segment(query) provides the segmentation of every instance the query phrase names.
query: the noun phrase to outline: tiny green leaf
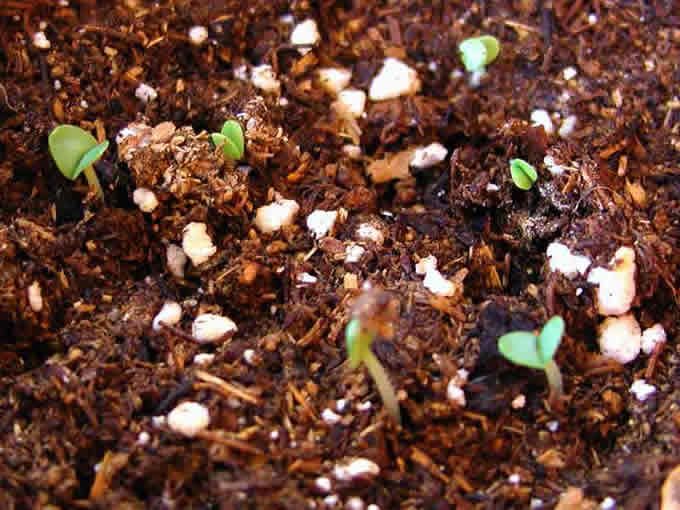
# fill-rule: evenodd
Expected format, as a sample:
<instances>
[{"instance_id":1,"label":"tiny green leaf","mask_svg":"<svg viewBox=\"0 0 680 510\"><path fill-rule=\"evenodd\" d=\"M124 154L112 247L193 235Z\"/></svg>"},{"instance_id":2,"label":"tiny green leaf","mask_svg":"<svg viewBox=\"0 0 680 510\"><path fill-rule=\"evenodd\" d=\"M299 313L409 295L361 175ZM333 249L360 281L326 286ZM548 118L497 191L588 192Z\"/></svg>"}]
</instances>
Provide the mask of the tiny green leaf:
<instances>
[{"instance_id":1,"label":"tiny green leaf","mask_svg":"<svg viewBox=\"0 0 680 510\"><path fill-rule=\"evenodd\" d=\"M216 147L220 148L221 147L226 157L236 160L240 159L243 155L233 143L230 139L223 135L218 133L212 133L211 136L212 140Z\"/></svg>"},{"instance_id":2,"label":"tiny green leaf","mask_svg":"<svg viewBox=\"0 0 680 510\"><path fill-rule=\"evenodd\" d=\"M501 336L498 342L498 347L501 354L510 361L516 364L538 369L544 369L545 364L540 357L537 348L537 338L532 332L524 331L515 331Z\"/></svg>"},{"instance_id":3,"label":"tiny green leaf","mask_svg":"<svg viewBox=\"0 0 680 510\"><path fill-rule=\"evenodd\" d=\"M485 65L487 65L494 61L498 56L500 52L500 42L496 37L488 35L484 35L477 38L484 44L487 53L486 57L486 61Z\"/></svg>"},{"instance_id":4,"label":"tiny green leaf","mask_svg":"<svg viewBox=\"0 0 680 510\"><path fill-rule=\"evenodd\" d=\"M226 139L227 138L223 135L219 133L212 133L211 135L211 139L215 147L221 147Z\"/></svg>"},{"instance_id":5,"label":"tiny green leaf","mask_svg":"<svg viewBox=\"0 0 680 510\"><path fill-rule=\"evenodd\" d=\"M372 336L364 331L361 326L359 319L354 318L350 321L346 328L346 343L348 356L350 363L350 367L353 369L357 368L361 362L365 360L368 351L373 340Z\"/></svg>"},{"instance_id":6,"label":"tiny green leaf","mask_svg":"<svg viewBox=\"0 0 680 510\"><path fill-rule=\"evenodd\" d=\"M552 360L556 351L559 346L564 332L565 326L564 320L559 316L554 316L545 324L537 338L537 349L539 357L543 362L545 364Z\"/></svg>"},{"instance_id":7,"label":"tiny green leaf","mask_svg":"<svg viewBox=\"0 0 680 510\"><path fill-rule=\"evenodd\" d=\"M57 166L63 175L71 180L75 180L82 169L78 170L79 164L86 153L97 145L97 141L91 134L77 126L69 125L60 125L51 132L48 138L48 144L50 152Z\"/></svg>"},{"instance_id":8,"label":"tiny green leaf","mask_svg":"<svg viewBox=\"0 0 680 510\"><path fill-rule=\"evenodd\" d=\"M510 160L510 168L512 180L517 187L523 190L530 190L537 178L537 173L534 167L522 159L517 158Z\"/></svg>"},{"instance_id":9,"label":"tiny green leaf","mask_svg":"<svg viewBox=\"0 0 680 510\"><path fill-rule=\"evenodd\" d=\"M236 150L236 156L230 156L234 159L240 159L243 157L245 146L243 131L240 124L234 120L227 120L224 124L221 130L221 134L228 139Z\"/></svg>"},{"instance_id":10,"label":"tiny green leaf","mask_svg":"<svg viewBox=\"0 0 680 510\"><path fill-rule=\"evenodd\" d=\"M487 50L485 45L475 37L471 39L467 39L461 42L458 47L461 57L461 59L467 71L472 72L484 69L487 57Z\"/></svg>"},{"instance_id":11,"label":"tiny green leaf","mask_svg":"<svg viewBox=\"0 0 680 510\"><path fill-rule=\"evenodd\" d=\"M110 141L106 140L101 143L96 145L87 151L83 156L75 169L74 174L76 177L87 167L91 165L99 159L107 149Z\"/></svg>"},{"instance_id":12,"label":"tiny green leaf","mask_svg":"<svg viewBox=\"0 0 680 510\"><path fill-rule=\"evenodd\" d=\"M487 65L496 59L500 51L500 44L497 38L488 35L476 37L466 39L460 43L458 47L462 61L467 71L471 72L480 71Z\"/></svg>"}]
</instances>

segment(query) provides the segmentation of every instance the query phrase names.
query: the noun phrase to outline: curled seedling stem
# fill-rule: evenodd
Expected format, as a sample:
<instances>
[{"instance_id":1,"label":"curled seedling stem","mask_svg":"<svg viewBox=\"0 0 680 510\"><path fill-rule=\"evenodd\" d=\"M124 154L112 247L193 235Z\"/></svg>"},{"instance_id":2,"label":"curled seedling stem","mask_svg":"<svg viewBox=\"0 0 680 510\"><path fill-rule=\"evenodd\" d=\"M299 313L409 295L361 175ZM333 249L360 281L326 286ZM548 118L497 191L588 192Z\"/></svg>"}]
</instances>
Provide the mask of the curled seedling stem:
<instances>
[{"instance_id":1,"label":"curled seedling stem","mask_svg":"<svg viewBox=\"0 0 680 510\"><path fill-rule=\"evenodd\" d=\"M348 355L351 367L356 368L363 362L374 381L388 412L395 420L399 424L401 424L400 411L398 402L394 388L390 381L389 376L380 362L371 350L371 346L375 337L375 333L367 329L363 328L358 318L354 318L348 324L346 330L346 339Z\"/></svg>"},{"instance_id":2,"label":"curled seedling stem","mask_svg":"<svg viewBox=\"0 0 680 510\"><path fill-rule=\"evenodd\" d=\"M48 144L50 152L58 168L65 177L71 180L75 180L83 172L90 188L96 195L98 199L104 199L104 194L94 169L93 165L103 154L109 146L108 140L98 143L92 135L78 126L68 125L60 125L51 132L48 138Z\"/></svg>"},{"instance_id":3,"label":"curled seedling stem","mask_svg":"<svg viewBox=\"0 0 680 510\"><path fill-rule=\"evenodd\" d=\"M560 344L565 328L564 320L559 316L553 316L544 326L538 335L528 331L517 331L508 333L500 337L498 343L499 352L508 360L518 365L543 370L546 375L551 392L550 401L559 402L563 394L562 376L558 366L554 361L554 356Z\"/></svg>"}]
</instances>

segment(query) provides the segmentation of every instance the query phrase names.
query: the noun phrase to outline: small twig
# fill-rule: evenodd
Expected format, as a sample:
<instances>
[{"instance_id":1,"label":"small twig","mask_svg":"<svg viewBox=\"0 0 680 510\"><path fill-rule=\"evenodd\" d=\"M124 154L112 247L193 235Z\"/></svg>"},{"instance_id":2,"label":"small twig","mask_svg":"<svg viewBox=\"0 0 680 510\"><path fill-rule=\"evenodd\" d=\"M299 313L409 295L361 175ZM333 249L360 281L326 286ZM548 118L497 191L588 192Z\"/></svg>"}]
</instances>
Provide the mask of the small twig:
<instances>
[{"instance_id":1,"label":"small twig","mask_svg":"<svg viewBox=\"0 0 680 510\"><path fill-rule=\"evenodd\" d=\"M196 437L218 443L239 451L256 455L264 455L263 451L243 441L237 439L225 437L223 435L220 431L212 431L204 430L197 433Z\"/></svg>"},{"instance_id":2,"label":"small twig","mask_svg":"<svg viewBox=\"0 0 680 510\"><path fill-rule=\"evenodd\" d=\"M235 397L255 405L260 405L261 401L258 397L244 389L238 387L229 383L218 377L201 370L197 370L193 373L197 379L206 383L211 387L228 397ZM202 384L201 387L205 387Z\"/></svg>"},{"instance_id":3,"label":"small twig","mask_svg":"<svg viewBox=\"0 0 680 510\"><path fill-rule=\"evenodd\" d=\"M8 96L6 89L2 83L0 83L0 96L9 109L13 111L14 112L18 112L18 110L11 105L9 101Z\"/></svg>"}]
</instances>

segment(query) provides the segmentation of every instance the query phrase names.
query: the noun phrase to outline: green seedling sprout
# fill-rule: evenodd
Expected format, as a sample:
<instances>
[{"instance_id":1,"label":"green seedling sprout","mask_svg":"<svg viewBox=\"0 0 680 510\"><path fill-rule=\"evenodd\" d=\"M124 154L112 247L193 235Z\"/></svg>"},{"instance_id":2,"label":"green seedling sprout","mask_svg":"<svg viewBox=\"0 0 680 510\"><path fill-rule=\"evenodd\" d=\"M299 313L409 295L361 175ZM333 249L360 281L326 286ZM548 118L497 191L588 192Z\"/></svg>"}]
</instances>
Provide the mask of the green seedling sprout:
<instances>
[{"instance_id":1,"label":"green seedling sprout","mask_svg":"<svg viewBox=\"0 0 680 510\"><path fill-rule=\"evenodd\" d=\"M109 146L108 140L98 144L96 139L88 132L77 126L71 125L59 125L49 134L48 143L50 153L61 173L70 180L74 180L83 172L90 188L99 199L103 199L104 195L101 186L94 170L93 165L102 155Z\"/></svg>"},{"instance_id":2,"label":"green seedling sprout","mask_svg":"<svg viewBox=\"0 0 680 510\"><path fill-rule=\"evenodd\" d=\"M348 356L351 368L355 369L359 367L361 363L364 363L369 373L372 377L380 394L385 406L389 413L395 420L399 424L401 424L400 411L398 402L395 391L384 368L371 349L371 345L375 338L375 332L369 330L363 327L359 318L354 318L348 324L346 328L346 340Z\"/></svg>"},{"instance_id":3,"label":"green seedling sprout","mask_svg":"<svg viewBox=\"0 0 680 510\"><path fill-rule=\"evenodd\" d=\"M235 160L239 160L243 158L244 152L244 138L243 131L240 124L234 120L229 120L224 123L220 133L212 133L211 138L216 147L222 147L225 157Z\"/></svg>"},{"instance_id":4,"label":"green seedling sprout","mask_svg":"<svg viewBox=\"0 0 680 510\"><path fill-rule=\"evenodd\" d=\"M544 326L538 335L528 331L517 331L505 334L499 338L498 347L501 354L510 361L518 365L543 370L546 375L551 392L551 400L558 402L563 393L562 377L559 369L553 358L560 344L565 328L564 320L559 316L553 316Z\"/></svg>"},{"instance_id":5,"label":"green seedling sprout","mask_svg":"<svg viewBox=\"0 0 680 510\"><path fill-rule=\"evenodd\" d=\"M475 72L484 71L486 66L496 59L500 51L500 44L497 38L489 35L485 35L466 39L459 44L458 48L462 62L468 72Z\"/></svg>"},{"instance_id":6,"label":"green seedling sprout","mask_svg":"<svg viewBox=\"0 0 680 510\"><path fill-rule=\"evenodd\" d=\"M525 191L531 189L531 188L537 179L537 173L534 167L530 164L522 159L517 158L510 160L510 165L511 177L515 185L519 188Z\"/></svg>"}]
</instances>

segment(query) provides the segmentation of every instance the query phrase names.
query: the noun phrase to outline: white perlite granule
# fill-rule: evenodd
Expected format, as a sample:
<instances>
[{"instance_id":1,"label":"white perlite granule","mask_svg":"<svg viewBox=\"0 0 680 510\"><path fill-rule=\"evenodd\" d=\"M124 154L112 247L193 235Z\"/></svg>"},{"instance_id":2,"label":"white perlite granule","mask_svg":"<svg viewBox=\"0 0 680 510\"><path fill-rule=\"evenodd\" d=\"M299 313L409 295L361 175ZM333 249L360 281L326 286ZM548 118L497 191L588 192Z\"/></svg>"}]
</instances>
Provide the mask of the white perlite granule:
<instances>
[{"instance_id":1,"label":"white perlite granule","mask_svg":"<svg viewBox=\"0 0 680 510\"><path fill-rule=\"evenodd\" d=\"M416 71L401 61L393 57L389 57L385 59L382 67L376 76L372 80L369 90L369 98L373 101L378 101L396 98L400 96L414 94L420 90L421 82Z\"/></svg>"},{"instance_id":2,"label":"white perlite granule","mask_svg":"<svg viewBox=\"0 0 680 510\"><path fill-rule=\"evenodd\" d=\"M199 46L203 44L208 38L208 31L206 27L202 26L194 26L189 29L188 34L190 40L193 45Z\"/></svg>"},{"instance_id":3,"label":"white perlite granule","mask_svg":"<svg viewBox=\"0 0 680 510\"><path fill-rule=\"evenodd\" d=\"M309 52L312 46L316 45L320 40L321 38L316 21L312 19L307 19L296 25L291 34L290 41L292 45L299 46L304 46L299 48L298 47L298 52L303 55Z\"/></svg>"},{"instance_id":4,"label":"white perlite granule","mask_svg":"<svg viewBox=\"0 0 680 510\"><path fill-rule=\"evenodd\" d=\"M598 285L597 295L598 299L598 312L603 315L620 315L626 313L630 308L636 294L635 275L636 266L635 261L635 251L629 247L621 247L616 252L610 263L612 270L599 267L592 269L588 277L588 282Z\"/></svg>"},{"instance_id":5,"label":"white perlite granule","mask_svg":"<svg viewBox=\"0 0 680 510\"><path fill-rule=\"evenodd\" d=\"M175 244L168 244L166 251L166 260L168 268L173 275L178 278L184 278L184 268L188 259L182 248Z\"/></svg>"},{"instance_id":6,"label":"white perlite granule","mask_svg":"<svg viewBox=\"0 0 680 510\"><path fill-rule=\"evenodd\" d=\"M133 193L133 201L139 208L143 212L147 213L151 213L159 204L156 196L154 192L146 188L137 188Z\"/></svg>"},{"instance_id":7,"label":"white perlite granule","mask_svg":"<svg viewBox=\"0 0 680 510\"><path fill-rule=\"evenodd\" d=\"M269 93L278 94L280 90L281 83L276 77L272 67L268 63L252 68L251 75L251 81L254 86L265 92Z\"/></svg>"},{"instance_id":8,"label":"white perlite granule","mask_svg":"<svg viewBox=\"0 0 680 510\"><path fill-rule=\"evenodd\" d=\"M343 68L321 68L318 72L319 81L322 87L330 93L334 95L337 95L350 84L352 75L351 71Z\"/></svg>"},{"instance_id":9,"label":"white perlite granule","mask_svg":"<svg viewBox=\"0 0 680 510\"><path fill-rule=\"evenodd\" d=\"M338 216L338 211L330 211L316 210L308 215L306 222L307 226L317 240L327 235L333 228Z\"/></svg>"},{"instance_id":10,"label":"white perlite granule","mask_svg":"<svg viewBox=\"0 0 680 510\"><path fill-rule=\"evenodd\" d=\"M578 255L573 255L567 246L558 242L553 242L548 246L546 254L549 259L549 264L551 271L558 271L564 274L567 278L571 279L575 278L578 274L584 275L591 263L590 259L584 256Z\"/></svg>"},{"instance_id":11,"label":"white perlite granule","mask_svg":"<svg viewBox=\"0 0 680 510\"><path fill-rule=\"evenodd\" d=\"M639 325L632 312L624 315L607 318L598 328L598 342L603 356L623 364L633 361L639 354L641 347L641 333Z\"/></svg>"},{"instance_id":12,"label":"white perlite granule","mask_svg":"<svg viewBox=\"0 0 680 510\"><path fill-rule=\"evenodd\" d=\"M182 314L182 308L177 302L169 301L163 304L161 309L152 321L152 329L155 331L161 331L161 323L165 324L169 326L173 326L181 320Z\"/></svg>"},{"instance_id":13,"label":"white perlite granule","mask_svg":"<svg viewBox=\"0 0 680 510\"><path fill-rule=\"evenodd\" d=\"M410 164L411 166L422 169L431 167L441 162L446 158L448 151L442 144L435 142L423 147L416 149L411 159Z\"/></svg>"},{"instance_id":14,"label":"white perlite granule","mask_svg":"<svg viewBox=\"0 0 680 510\"><path fill-rule=\"evenodd\" d=\"M34 281L27 289L27 293L29 305L33 311L37 313L41 311L43 307L43 301L40 283L38 281Z\"/></svg>"},{"instance_id":15,"label":"white perlite granule","mask_svg":"<svg viewBox=\"0 0 680 510\"><path fill-rule=\"evenodd\" d=\"M207 232L207 224L200 222L191 222L184 228L183 233L182 248L184 252L191 260L193 265L198 265L206 261L216 253L216 248Z\"/></svg>"},{"instance_id":16,"label":"white perlite granule","mask_svg":"<svg viewBox=\"0 0 680 510\"><path fill-rule=\"evenodd\" d=\"M195 340L200 343L208 343L217 341L221 339L229 333L239 331L236 325L230 318L219 315L206 313L198 316L194 321L192 327L192 335Z\"/></svg>"},{"instance_id":17,"label":"white perlite granule","mask_svg":"<svg viewBox=\"0 0 680 510\"><path fill-rule=\"evenodd\" d=\"M176 407L167 415L167 425L174 431L188 437L193 437L200 432L207 428L210 422L210 417L208 409L204 405L194 402L183 402Z\"/></svg>"},{"instance_id":18,"label":"white perlite granule","mask_svg":"<svg viewBox=\"0 0 680 510\"><path fill-rule=\"evenodd\" d=\"M156 90L150 86L142 82L135 91L135 96L143 102L147 103L156 99L158 95Z\"/></svg>"},{"instance_id":19,"label":"white perlite granule","mask_svg":"<svg viewBox=\"0 0 680 510\"><path fill-rule=\"evenodd\" d=\"M273 203L258 208L254 222L256 227L263 233L270 233L278 230L293 223L300 208L296 201L292 200L281 199Z\"/></svg>"},{"instance_id":20,"label":"white perlite granule","mask_svg":"<svg viewBox=\"0 0 680 510\"><path fill-rule=\"evenodd\" d=\"M373 478L380 474L380 469L378 465L371 460L364 458L355 458L348 461L338 464L334 467L333 474L336 479L342 481L349 481L359 479Z\"/></svg>"}]
</instances>

